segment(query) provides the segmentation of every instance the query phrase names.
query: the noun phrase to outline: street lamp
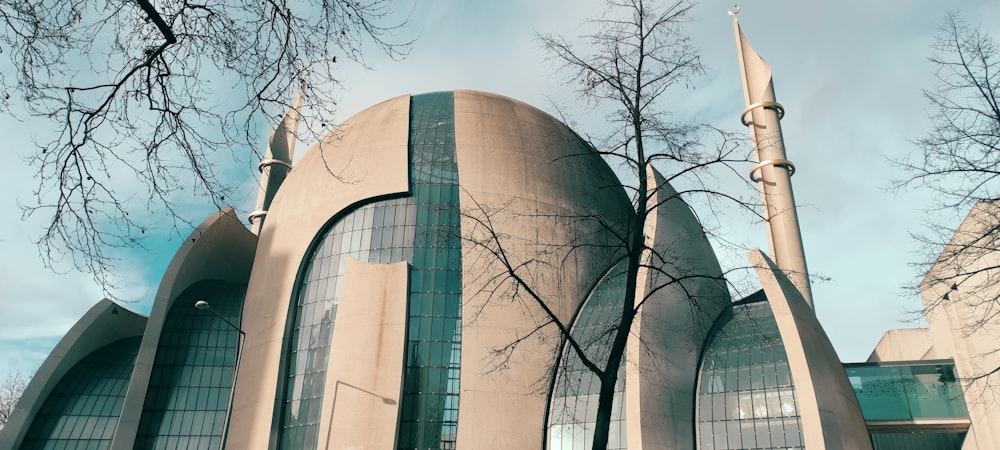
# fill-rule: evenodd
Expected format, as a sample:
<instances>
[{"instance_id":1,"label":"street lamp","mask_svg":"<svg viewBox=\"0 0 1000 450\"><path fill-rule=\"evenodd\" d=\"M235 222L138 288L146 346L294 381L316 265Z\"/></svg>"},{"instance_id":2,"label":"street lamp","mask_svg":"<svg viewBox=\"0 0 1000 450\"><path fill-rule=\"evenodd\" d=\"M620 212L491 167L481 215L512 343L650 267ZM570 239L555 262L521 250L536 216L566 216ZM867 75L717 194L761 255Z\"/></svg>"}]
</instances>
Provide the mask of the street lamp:
<instances>
[{"instance_id":1,"label":"street lamp","mask_svg":"<svg viewBox=\"0 0 1000 450\"><path fill-rule=\"evenodd\" d=\"M226 417L220 449L225 449L228 433L230 426L234 398L237 375L239 369L242 350L246 334L241 328L213 309L207 301L203 300L197 300L194 305L196 309L209 311L232 328L237 331L239 337L235 355L234 367L226 414Z\"/></svg>"}]
</instances>

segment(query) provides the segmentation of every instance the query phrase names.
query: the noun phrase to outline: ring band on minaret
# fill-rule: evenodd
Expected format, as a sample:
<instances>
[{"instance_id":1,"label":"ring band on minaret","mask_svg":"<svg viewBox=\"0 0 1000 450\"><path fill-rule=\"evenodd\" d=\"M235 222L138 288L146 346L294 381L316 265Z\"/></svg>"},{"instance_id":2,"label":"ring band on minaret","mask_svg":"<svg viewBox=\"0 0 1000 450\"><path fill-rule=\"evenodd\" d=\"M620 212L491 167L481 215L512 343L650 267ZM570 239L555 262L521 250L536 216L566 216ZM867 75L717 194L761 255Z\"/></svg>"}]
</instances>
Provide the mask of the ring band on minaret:
<instances>
[{"instance_id":1,"label":"ring band on minaret","mask_svg":"<svg viewBox=\"0 0 1000 450\"><path fill-rule=\"evenodd\" d=\"M256 210L250 213L249 212L248 219L249 223L252 224L259 218L263 217L267 214L267 210Z\"/></svg>"},{"instance_id":2,"label":"ring band on minaret","mask_svg":"<svg viewBox=\"0 0 1000 450\"><path fill-rule=\"evenodd\" d=\"M788 171L789 178L795 174L795 167L792 162L786 159L770 159L757 163L750 171L750 180L753 182L759 182L763 180L763 177L755 177L755 173L759 172L763 167L772 166L784 168Z\"/></svg>"},{"instance_id":3,"label":"ring band on minaret","mask_svg":"<svg viewBox=\"0 0 1000 450\"><path fill-rule=\"evenodd\" d=\"M744 126L750 126L753 122L747 120L747 115L753 110L758 108L771 109L777 112L779 121L783 118L785 111L782 105L776 102L760 102L749 105L741 115L741 121Z\"/></svg>"},{"instance_id":4,"label":"ring band on minaret","mask_svg":"<svg viewBox=\"0 0 1000 450\"><path fill-rule=\"evenodd\" d=\"M269 158L270 159L265 159L261 161L258 165L258 170L262 173L265 168L270 166L276 164L286 167L290 170L292 169L292 165L288 162L277 159L273 159Z\"/></svg>"}]
</instances>

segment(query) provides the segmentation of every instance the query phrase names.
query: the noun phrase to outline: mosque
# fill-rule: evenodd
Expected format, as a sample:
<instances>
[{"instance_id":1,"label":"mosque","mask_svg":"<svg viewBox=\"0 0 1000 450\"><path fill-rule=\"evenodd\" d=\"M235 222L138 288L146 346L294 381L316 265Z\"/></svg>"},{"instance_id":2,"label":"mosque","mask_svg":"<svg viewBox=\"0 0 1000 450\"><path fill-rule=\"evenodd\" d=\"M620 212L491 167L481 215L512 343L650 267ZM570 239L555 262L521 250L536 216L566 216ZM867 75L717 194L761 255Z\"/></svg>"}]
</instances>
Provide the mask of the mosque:
<instances>
[{"instance_id":1,"label":"mosque","mask_svg":"<svg viewBox=\"0 0 1000 450\"><path fill-rule=\"evenodd\" d=\"M922 289L930 328L889 331L864 363L841 363L816 317L790 181L796 167L786 156L779 122L785 111L775 98L769 69L733 20L747 108L740 117L755 145L758 160L749 177L760 186L770 247L747 254L763 289L744 298L731 298L718 261L693 211L654 168L645 173L650 211L643 224L622 184L602 157L566 125L530 105L496 94L464 90L395 97L354 115L292 164L298 116L294 107L272 135L261 169L261 193L247 220L228 207L207 218L181 245L162 277L150 315L144 317L106 299L97 303L74 325L35 374L0 437L0 449L589 449L596 424L601 382L587 361L607 361L627 287L634 286L637 303L613 398L608 449L996 449L1000 441L1000 410L987 385L962 381L1000 366L992 323L975 321L982 313L972 296L995 291L984 271L959 285L949 282L957 271L996 264L997 254L944 259L929 272ZM974 208L948 248L961 248L984 226L995 222L999 207L987 202ZM626 240L631 229L644 229L645 257L630 284Z\"/></svg>"}]
</instances>

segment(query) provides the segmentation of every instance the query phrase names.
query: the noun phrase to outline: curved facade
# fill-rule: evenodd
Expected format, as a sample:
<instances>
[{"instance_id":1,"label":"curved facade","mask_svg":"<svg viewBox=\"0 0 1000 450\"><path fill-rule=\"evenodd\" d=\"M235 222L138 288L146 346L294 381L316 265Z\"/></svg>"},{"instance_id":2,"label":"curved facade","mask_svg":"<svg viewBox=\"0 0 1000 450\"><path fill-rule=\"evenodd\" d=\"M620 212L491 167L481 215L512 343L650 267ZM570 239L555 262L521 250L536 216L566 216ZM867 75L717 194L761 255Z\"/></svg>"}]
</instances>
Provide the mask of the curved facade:
<instances>
[{"instance_id":1,"label":"curved facade","mask_svg":"<svg viewBox=\"0 0 1000 450\"><path fill-rule=\"evenodd\" d=\"M617 382L612 414L609 448L685 448L694 442L694 402L698 360L713 322L729 306L729 297L719 264L700 224L688 206L658 172L651 167L648 174L649 202L656 206L646 225L646 243L651 248L638 273L636 299L643 305L638 310ZM564 348L564 355L557 370L549 419L549 449L590 449L597 411L599 379L582 365L575 353ZM594 362L606 361L612 337L610 333L622 314L621 296L625 287L624 263L619 263L596 287L573 324L572 334Z\"/></svg>"},{"instance_id":2,"label":"curved facade","mask_svg":"<svg viewBox=\"0 0 1000 450\"><path fill-rule=\"evenodd\" d=\"M44 446L49 439L58 440L72 439L75 446L77 439L61 433L65 430L52 428L43 424L63 413L46 408L52 407L61 408L58 403L50 403L50 399L61 396L65 399L89 398L92 394L118 398L114 378L119 372L115 371L103 372L104 384L92 379L95 384L72 382L70 373L87 373L96 377L101 369L97 363L131 368L135 362L135 355L123 354L120 347L108 348L126 341L133 342L141 338L147 323L146 318L122 307L107 299L95 303L59 342L37 371L23 392L19 401L0 435L0 448L19 448L23 446ZM98 410L92 405L81 404L78 419L94 415L95 421L113 420L117 422L119 415L105 410L107 402ZM33 432L30 444L26 441L29 429ZM126 389L129 385L127 381L119 387ZM105 439L102 431L98 436L97 440ZM109 389L97 394L94 389ZM89 438L94 438L96 431L92 431ZM121 409L112 404L112 410Z\"/></svg>"},{"instance_id":3,"label":"curved facade","mask_svg":"<svg viewBox=\"0 0 1000 450\"><path fill-rule=\"evenodd\" d=\"M289 374L284 380L279 448L309 448L315 446L322 414L312 403L323 403L332 346L344 344L332 341L340 302L341 285L349 259L372 264L408 262L412 279L409 292L408 327L399 437L401 447L414 448L454 446L457 424L461 339L461 246L458 201L458 176L455 164L453 97L450 92L412 97L410 111L410 174L412 195L396 199L378 200L353 208L329 224L314 248L301 276L287 349Z\"/></svg>"},{"instance_id":4,"label":"curved facade","mask_svg":"<svg viewBox=\"0 0 1000 450\"><path fill-rule=\"evenodd\" d=\"M600 385L600 380L595 374L585 367L576 353L564 345L553 383L551 403L547 421L548 433L548 449L584 450L592 448L592 438L596 424ZM598 284L582 308L573 325L572 334L591 360L606 365L612 336L607 333L622 312L621 294L625 287L625 276L623 264L618 264ZM608 450L628 449L625 400L626 372L627 361L619 371L610 425Z\"/></svg>"},{"instance_id":5,"label":"curved facade","mask_svg":"<svg viewBox=\"0 0 1000 450\"><path fill-rule=\"evenodd\" d=\"M760 250L752 250L747 256L757 272L788 358L790 375L794 381L796 403L801 422L803 445L810 449L852 449L867 450L872 449L872 443L854 391L827 336L810 305L784 272Z\"/></svg>"},{"instance_id":6,"label":"curved facade","mask_svg":"<svg viewBox=\"0 0 1000 450\"><path fill-rule=\"evenodd\" d=\"M254 262L253 253L257 239L236 217L232 208L224 208L206 219L183 242L168 266L160 282L138 354L112 448L118 450L149 448L153 445L179 445L194 448L211 448L214 436L222 436L225 423L219 424L214 418L217 402L210 407L206 404L222 389L228 391L233 378L222 381L226 357L217 353L237 352L238 342L230 340L231 331L219 332L227 328L239 327L238 320L231 324L220 323L219 312L238 314L250 269ZM196 311L193 303L201 299L212 305L213 311ZM202 418L203 413L214 417L200 422L194 422L195 417ZM199 430L185 427L186 423L199 424ZM221 290L215 282L223 283Z\"/></svg>"}]
</instances>

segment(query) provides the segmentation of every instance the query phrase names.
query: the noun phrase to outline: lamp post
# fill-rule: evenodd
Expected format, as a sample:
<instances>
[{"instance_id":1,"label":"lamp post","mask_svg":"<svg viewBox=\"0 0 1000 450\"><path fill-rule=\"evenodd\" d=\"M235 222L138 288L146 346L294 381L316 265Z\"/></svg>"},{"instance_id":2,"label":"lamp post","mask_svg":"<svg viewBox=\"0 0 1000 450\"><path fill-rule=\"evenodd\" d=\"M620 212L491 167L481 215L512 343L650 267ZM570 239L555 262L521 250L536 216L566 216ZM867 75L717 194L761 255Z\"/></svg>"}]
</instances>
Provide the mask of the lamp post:
<instances>
[{"instance_id":1,"label":"lamp post","mask_svg":"<svg viewBox=\"0 0 1000 450\"><path fill-rule=\"evenodd\" d=\"M240 360L246 334L241 328L213 309L207 301L203 300L197 300L194 305L196 309L209 311L232 328L238 332L238 345L236 349L232 379L227 407L222 439L220 449L225 449L225 445L227 440L231 419L237 375L240 365Z\"/></svg>"}]
</instances>

